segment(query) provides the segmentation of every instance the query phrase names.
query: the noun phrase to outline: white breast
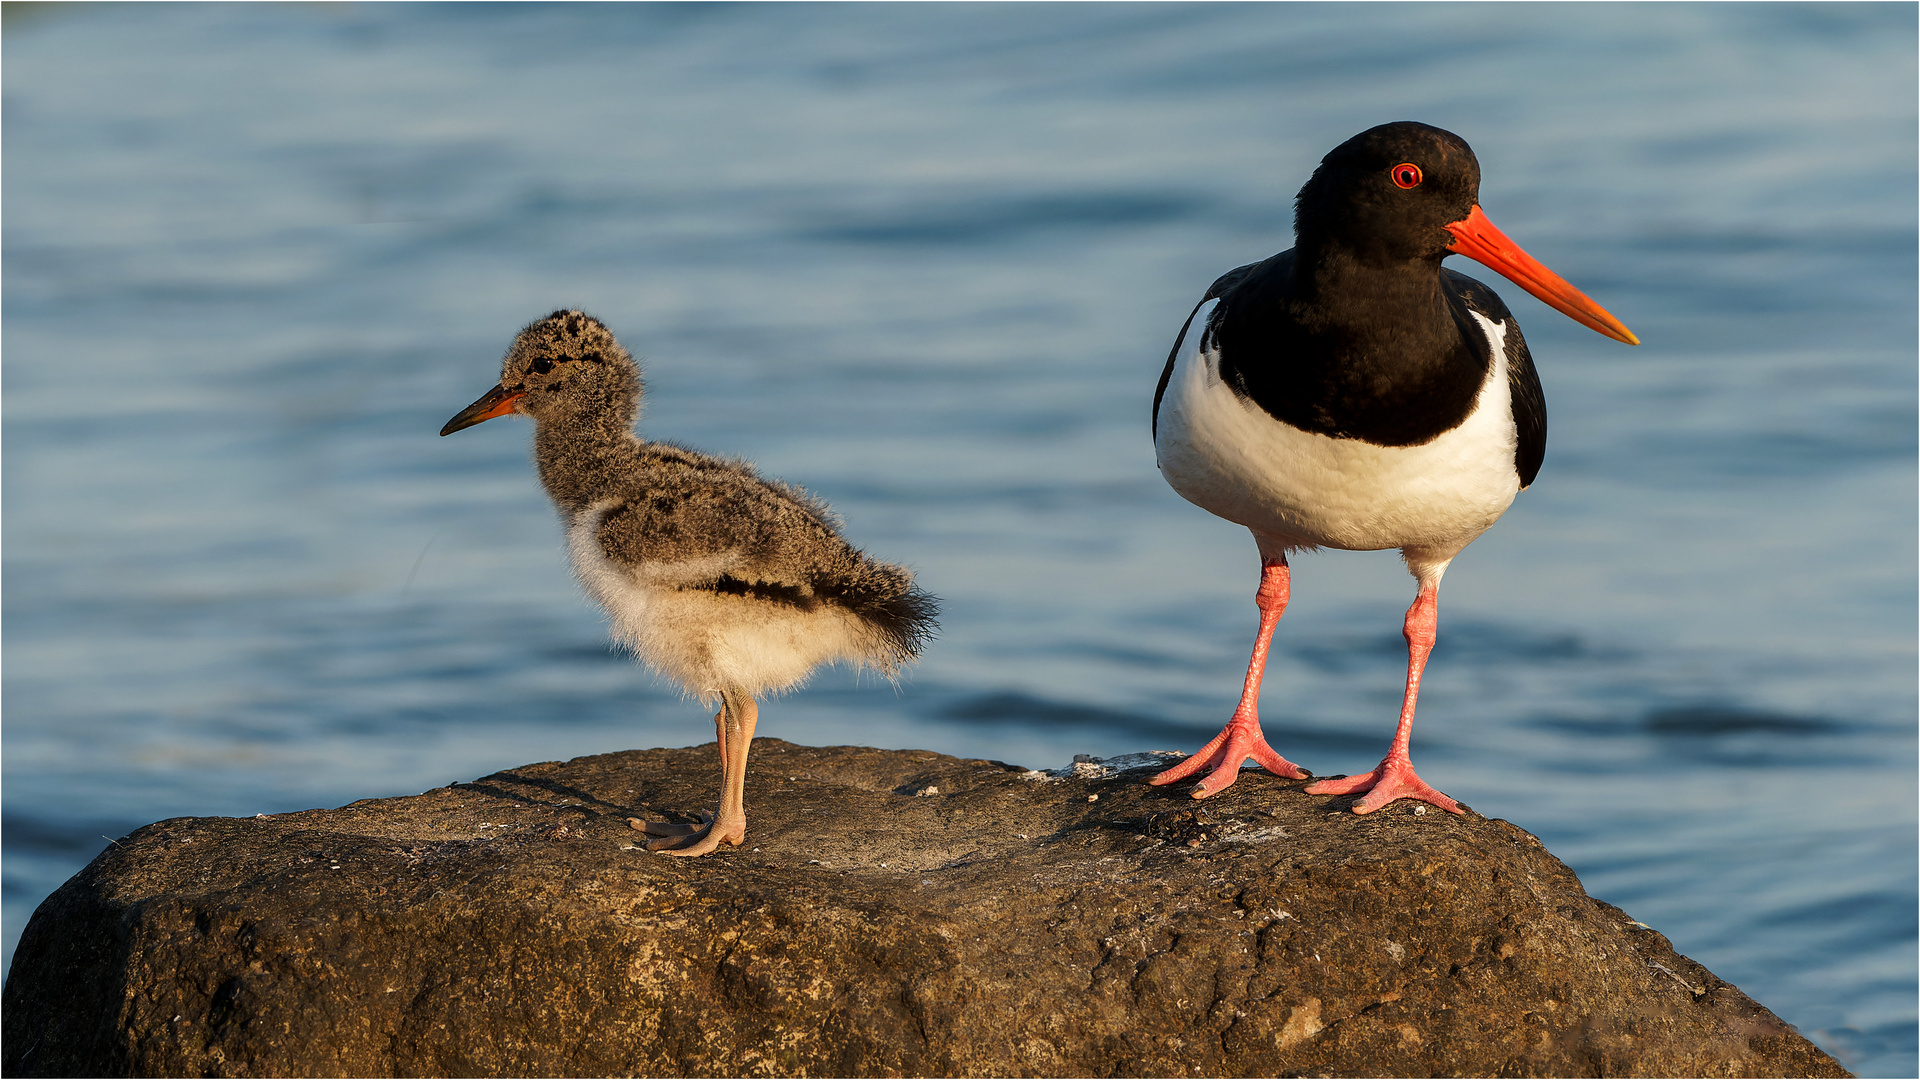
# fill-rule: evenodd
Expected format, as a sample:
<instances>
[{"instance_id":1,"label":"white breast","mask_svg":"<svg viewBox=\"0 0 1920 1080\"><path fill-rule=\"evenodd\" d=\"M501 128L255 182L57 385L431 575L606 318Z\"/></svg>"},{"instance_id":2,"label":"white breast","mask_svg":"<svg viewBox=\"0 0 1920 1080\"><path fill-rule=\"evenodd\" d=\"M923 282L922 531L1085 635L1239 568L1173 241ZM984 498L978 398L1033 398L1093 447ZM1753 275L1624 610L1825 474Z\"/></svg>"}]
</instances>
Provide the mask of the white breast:
<instances>
[{"instance_id":1,"label":"white breast","mask_svg":"<svg viewBox=\"0 0 1920 1080\"><path fill-rule=\"evenodd\" d=\"M757 696L797 686L817 664L836 661L865 663L873 649L870 635L853 616L827 603L808 611L752 596L724 595L690 585L733 570L743 559L735 552L672 563L619 564L607 557L598 536L603 516L619 502L608 499L574 515L568 526L568 545L574 571L585 589L609 614L613 637L650 667L694 695L708 699L730 685Z\"/></svg>"},{"instance_id":2,"label":"white breast","mask_svg":"<svg viewBox=\"0 0 1920 1080\"><path fill-rule=\"evenodd\" d=\"M1520 487L1514 463L1517 433L1512 414L1504 343L1505 326L1473 313L1490 342L1494 362L1471 413L1460 425L1421 445L1385 447L1303 431L1277 420L1222 382L1214 339L1205 330L1219 300L1202 306L1176 350L1176 360L1158 416L1156 451L1162 474L1178 493L1196 505L1294 548L1325 546L1351 550L1410 549L1429 559L1446 560L1487 529L1508 507Z\"/></svg>"}]
</instances>

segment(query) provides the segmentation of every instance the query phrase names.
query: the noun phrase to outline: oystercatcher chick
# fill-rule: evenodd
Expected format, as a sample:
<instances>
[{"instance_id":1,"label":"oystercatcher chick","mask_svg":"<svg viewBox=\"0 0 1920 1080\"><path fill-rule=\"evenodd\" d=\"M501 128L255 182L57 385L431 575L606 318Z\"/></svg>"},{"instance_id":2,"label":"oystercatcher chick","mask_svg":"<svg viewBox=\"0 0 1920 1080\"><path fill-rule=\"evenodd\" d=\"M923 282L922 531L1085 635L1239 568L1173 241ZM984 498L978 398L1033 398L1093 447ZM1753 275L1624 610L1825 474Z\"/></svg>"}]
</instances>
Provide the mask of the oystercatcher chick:
<instances>
[{"instance_id":1,"label":"oystercatcher chick","mask_svg":"<svg viewBox=\"0 0 1920 1080\"><path fill-rule=\"evenodd\" d=\"M1256 704L1272 631L1287 605L1290 583L1287 553L1324 547L1352 550L1399 549L1418 586L1403 626L1409 652L1407 682L1398 726L1385 758L1367 774L1315 782L1309 794L1363 794L1352 808L1362 814L1410 797L1459 814L1461 806L1417 777L1408 744L1420 680L1436 635L1438 583L1452 558L1493 524L1536 475L1543 459L1546 421L1542 388L1515 320L1491 288L1440 265L1450 253L1479 261L1578 322L1630 345L1639 340L1613 316L1520 249L1490 223L1478 205L1479 164L1467 143L1447 130L1403 121L1363 131L1328 153L1297 196L1294 248L1220 276L1193 311L1175 343L1154 398L1156 460L1167 482L1188 501L1251 530L1264 566L1256 601L1261 620L1239 704L1223 731L1196 754L1151 780L1165 785L1209 769L1191 795L1200 799L1230 787L1247 758L1281 776L1303 780L1310 775L1266 744Z\"/></svg>"},{"instance_id":2,"label":"oystercatcher chick","mask_svg":"<svg viewBox=\"0 0 1920 1080\"><path fill-rule=\"evenodd\" d=\"M646 846L676 855L702 855L745 839L744 779L759 697L794 687L821 663L844 662L892 675L916 657L934 630L937 601L916 587L908 569L871 559L840 537L835 516L822 501L795 487L761 477L746 463L638 438L633 429L643 391L638 365L604 324L580 311L557 311L521 330L505 357L499 384L444 425L442 436L512 412L535 420L534 451L539 477L563 519L575 574L610 616L614 636L652 669L704 701L720 703L714 720L723 776L718 813L699 826L629 821L634 828L655 837Z\"/></svg>"}]
</instances>

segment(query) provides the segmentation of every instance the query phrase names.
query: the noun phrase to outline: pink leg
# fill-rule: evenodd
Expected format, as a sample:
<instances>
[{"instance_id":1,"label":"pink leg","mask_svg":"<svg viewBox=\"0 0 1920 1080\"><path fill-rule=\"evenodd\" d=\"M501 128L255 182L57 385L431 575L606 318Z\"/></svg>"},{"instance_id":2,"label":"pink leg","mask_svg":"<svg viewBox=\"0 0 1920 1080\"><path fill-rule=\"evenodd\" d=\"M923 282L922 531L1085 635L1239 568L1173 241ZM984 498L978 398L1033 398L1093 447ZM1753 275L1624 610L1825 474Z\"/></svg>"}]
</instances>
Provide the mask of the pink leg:
<instances>
[{"instance_id":1,"label":"pink leg","mask_svg":"<svg viewBox=\"0 0 1920 1080\"><path fill-rule=\"evenodd\" d=\"M1391 747L1382 762L1368 773L1336 780L1321 780L1304 789L1311 795L1336 795L1365 792L1364 797L1353 805L1353 812L1363 814L1375 811L1402 797L1420 800L1457 814L1464 812L1457 802L1423 782L1415 773L1409 754L1411 728L1421 677L1437 635L1437 584L1424 584L1407 614L1403 631L1409 647L1408 676L1402 711Z\"/></svg>"},{"instance_id":2,"label":"pink leg","mask_svg":"<svg viewBox=\"0 0 1920 1080\"><path fill-rule=\"evenodd\" d=\"M1270 772L1293 779L1303 779L1312 775L1273 751L1264 739L1257 713L1258 696L1272 635L1289 599L1290 570L1283 556L1263 561L1262 582L1255 599L1262 616L1238 708L1220 734L1187 760L1151 778L1150 784L1166 786L1208 768L1212 770L1190 794L1198 800L1224 790L1236 781L1242 763L1250 757Z\"/></svg>"}]
</instances>

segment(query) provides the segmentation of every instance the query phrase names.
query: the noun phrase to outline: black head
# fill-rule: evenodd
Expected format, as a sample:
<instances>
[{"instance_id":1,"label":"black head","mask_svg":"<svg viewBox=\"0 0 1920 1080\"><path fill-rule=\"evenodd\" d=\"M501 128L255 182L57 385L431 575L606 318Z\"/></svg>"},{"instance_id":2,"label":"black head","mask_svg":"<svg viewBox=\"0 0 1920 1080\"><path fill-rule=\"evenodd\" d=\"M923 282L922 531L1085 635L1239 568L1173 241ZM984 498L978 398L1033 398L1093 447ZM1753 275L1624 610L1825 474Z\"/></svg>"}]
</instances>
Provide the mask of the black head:
<instances>
[{"instance_id":1,"label":"black head","mask_svg":"<svg viewBox=\"0 0 1920 1080\"><path fill-rule=\"evenodd\" d=\"M576 424L588 416L622 430L632 424L641 390L637 365L604 324L579 310L559 310L525 327L516 337L503 360L500 384L446 424L443 435L510 412L524 413L542 421L568 419Z\"/></svg>"},{"instance_id":2,"label":"black head","mask_svg":"<svg viewBox=\"0 0 1920 1080\"><path fill-rule=\"evenodd\" d=\"M1388 263L1427 260L1438 263L1455 239L1446 227L1467 218L1478 199L1479 166L1467 142L1445 130L1412 121L1379 125L1355 136L1330 151L1297 196L1295 222L1298 247L1312 252L1334 245L1365 262Z\"/></svg>"}]
</instances>

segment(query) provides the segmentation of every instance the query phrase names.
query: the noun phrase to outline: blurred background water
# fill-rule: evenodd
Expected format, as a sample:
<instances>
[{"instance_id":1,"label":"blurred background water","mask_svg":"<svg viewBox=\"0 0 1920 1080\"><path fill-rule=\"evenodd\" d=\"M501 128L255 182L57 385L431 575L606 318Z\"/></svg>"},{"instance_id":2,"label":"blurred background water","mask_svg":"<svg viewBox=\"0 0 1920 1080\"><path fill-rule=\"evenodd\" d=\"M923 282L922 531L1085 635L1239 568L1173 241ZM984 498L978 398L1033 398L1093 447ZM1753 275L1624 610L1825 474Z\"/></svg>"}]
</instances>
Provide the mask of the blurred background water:
<instances>
[{"instance_id":1,"label":"blurred background water","mask_svg":"<svg viewBox=\"0 0 1920 1080\"><path fill-rule=\"evenodd\" d=\"M764 710L762 732L796 741L928 748L1054 768L1075 754L1197 748L1231 711L1253 630L1257 559L1247 534L1182 502L1156 476L1146 421L1169 341L1214 275L1290 245L1290 199L1325 150L1373 123L1413 118L1456 130L1478 150L1491 219L1641 334L1638 350L1605 341L1488 274L1524 324L1550 398L1552 437L1541 481L1449 571L1414 753L1435 786L1539 834L1586 882L1870 1076L1915 1074L1915 9L1912 5L8 6L4 48L5 949L39 901L115 836L164 816L271 813L419 790L531 761L710 739L707 717L616 654L565 570L556 520L529 469L526 422L508 419L441 441L440 423L491 385L514 330L563 304L596 312L648 363L647 435L743 456L830 499L857 544L912 566L945 603L944 634L900 690L835 672ZM1413 586L1391 552L1302 556L1264 695L1268 733L1281 751L1324 774L1371 766L1391 734L1405 658L1398 627Z\"/></svg>"}]
</instances>

